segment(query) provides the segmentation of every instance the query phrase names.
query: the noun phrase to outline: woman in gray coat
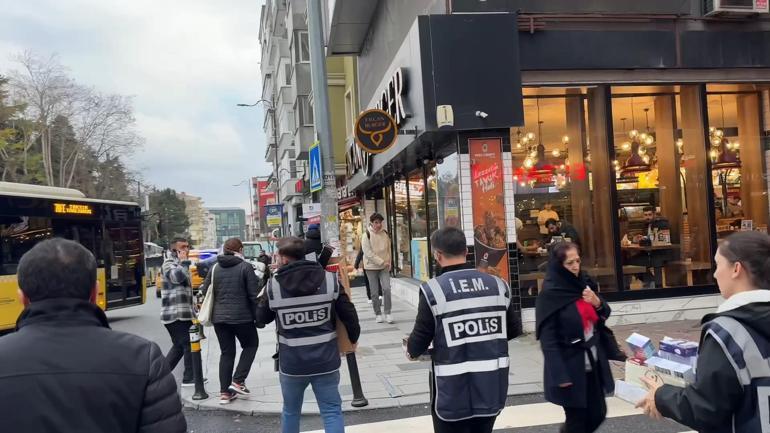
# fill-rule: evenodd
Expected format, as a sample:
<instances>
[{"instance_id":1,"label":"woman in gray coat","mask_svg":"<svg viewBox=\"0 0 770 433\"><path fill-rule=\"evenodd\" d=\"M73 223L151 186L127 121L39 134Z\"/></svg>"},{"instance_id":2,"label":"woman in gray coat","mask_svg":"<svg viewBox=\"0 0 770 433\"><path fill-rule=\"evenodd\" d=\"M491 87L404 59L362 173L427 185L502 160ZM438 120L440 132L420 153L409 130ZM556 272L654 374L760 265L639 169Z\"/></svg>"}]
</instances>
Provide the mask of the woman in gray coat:
<instances>
[{"instance_id":1,"label":"woman in gray coat","mask_svg":"<svg viewBox=\"0 0 770 433\"><path fill-rule=\"evenodd\" d=\"M221 349L219 368L220 390L220 404L228 404L239 395L250 395L245 382L256 355L258 344L258 336L255 322L257 299L260 288L258 279L251 264L242 258L243 244L238 238L231 238L225 242L222 255L217 256L217 262L208 273L202 287L203 292L213 289L214 302L211 320ZM233 373L236 350L235 339L240 343L242 351L237 367Z\"/></svg>"}]
</instances>

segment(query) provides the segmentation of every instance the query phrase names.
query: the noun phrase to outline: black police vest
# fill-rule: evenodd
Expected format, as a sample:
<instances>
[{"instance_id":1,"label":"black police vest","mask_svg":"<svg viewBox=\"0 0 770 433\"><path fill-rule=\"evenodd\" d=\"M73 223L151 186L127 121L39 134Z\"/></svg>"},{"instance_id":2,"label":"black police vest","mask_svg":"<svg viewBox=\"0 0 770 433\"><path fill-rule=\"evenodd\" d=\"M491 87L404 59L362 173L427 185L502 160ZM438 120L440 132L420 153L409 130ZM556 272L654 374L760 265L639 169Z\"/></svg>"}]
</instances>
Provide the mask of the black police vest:
<instances>
[{"instance_id":1,"label":"black police vest","mask_svg":"<svg viewBox=\"0 0 770 433\"><path fill-rule=\"evenodd\" d=\"M744 395L741 405L733 415L731 432L738 433L763 433L770 432L770 342L755 333L751 333L738 321L730 317L720 316L708 322L703 326L706 334L712 336L719 344L735 370L738 378L744 389Z\"/></svg>"},{"instance_id":2,"label":"black police vest","mask_svg":"<svg viewBox=\"0 0 770 433\"><path fill-rule=\"evenodd\" d=\"M305 296L294 297L287 294L275 278L272 278L268 286L269 307L276 313L279 349L279 368L281 373L292 376L310 376L330 373L338 370L340 366L340 357L337 344L336 324L332 319L332 310L339 293L335 274L326 272L325 280L315 293Z\"/></svg>"},{"instance_id":3,"label":"black police vest","mask_svg":"<svg viewBox=\"0 0 770 433\"><path fill-rule=\"evenodd\" d=\"M421 289L429 303L436 321L433 343L434 403L435 411L439 418L446 421L456 421L477 417L497 416L504 407L507 395L509 363L506 322L506 311L511 302L508 285L499 278L471 269L448 272L421 285Z\"/></svg>"}]
</instances>

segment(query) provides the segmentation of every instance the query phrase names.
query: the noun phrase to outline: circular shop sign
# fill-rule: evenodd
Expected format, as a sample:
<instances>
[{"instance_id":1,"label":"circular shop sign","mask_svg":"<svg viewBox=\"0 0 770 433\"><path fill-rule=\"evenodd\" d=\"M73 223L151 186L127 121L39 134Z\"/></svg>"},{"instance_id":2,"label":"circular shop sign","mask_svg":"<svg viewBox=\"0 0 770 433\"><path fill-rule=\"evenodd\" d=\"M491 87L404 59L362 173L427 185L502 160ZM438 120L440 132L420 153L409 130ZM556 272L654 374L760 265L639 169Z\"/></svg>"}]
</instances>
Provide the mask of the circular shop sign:
<instances>
[{"instance_id":1,"label":"circular shop sign","mask_svg":"<svg viewBox=\"0 0 770 433\"><path fill-rule=\"evenodd\" d=\"M362 112L358 117L355 124L355 141L360 148L372 154L382 153L388 149L395 143L398 133L398 129L394 120L387 112L377 109L372 109Z\"/></svg>"}]
</instances>

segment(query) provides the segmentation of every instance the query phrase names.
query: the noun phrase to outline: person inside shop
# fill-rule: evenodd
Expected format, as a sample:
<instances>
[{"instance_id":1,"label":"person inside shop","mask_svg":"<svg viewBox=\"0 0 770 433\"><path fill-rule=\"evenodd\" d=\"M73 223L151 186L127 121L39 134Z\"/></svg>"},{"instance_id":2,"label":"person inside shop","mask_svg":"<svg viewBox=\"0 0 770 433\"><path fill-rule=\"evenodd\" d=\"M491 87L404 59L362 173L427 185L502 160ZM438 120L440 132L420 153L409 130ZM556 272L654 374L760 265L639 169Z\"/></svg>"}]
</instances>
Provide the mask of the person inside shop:
<instances>
[{"instance_id":1,"label":"person inside shop","mask_svg":"<svg viewBox=\"0 0 770 433\"><path fill-rule=\"evenodd\" d=\"M643 214L644 224L643 233L637 234L633 236L633 243L638 244L644 244L647 240L651 242L657 232L661 230L669 230L670 226L669 221L665 218L657 214L655 206L647 206L643 208Z\"/></svg>"},{"instance_id":2,"label":"person inside shop","mask_svg":"<svg viewBox=\"0 0 770 433\"><path fill-rule=\"evenodd\" d=\"M742 208L741 201L739 195L728 195L726 209L725 218L734 218L743 217L744 213Z\"/></svg>"},{"instance_id":3,"label":"person inside shop","mask_svg":"<svg viewBox=\"0 0 770 433\"><path fill-rule=\"evenodd\" d=\"M546 223L547 234L548 238L547 241L549 244L564 240L570 242L580 245L580 240L576 229L565 221L561 221L553 219L549 219Z\"/></svg>"},{"instance_id":4,"label":"person inside shop","mask_svg":"<svg viewBox=\"0 0 770 433\"><path fill-rule=\"evenodd\" d=\"M716 313L706 315L702 320L702 331L694 383L682 388L669 385L662 385L644 379L649 389L648 395L636 405L653 418L667 417L700 432L757 432L768 431L768 393L766 385L770 379L770 355L767 349L770 345L770 246L770 236L759 232L738 232L729 236L720 244L715 255L716 268L714 275L721 295L725 300L717 309Z\"/></svg>"},{"instance_id":5,"label":"person inside shop","mask_svg":"<svg viewBox=\"0 0 770 433\"><path fill-rule=\"evenodd\" d=\"M544 203L544 209L539 211L537 219L541 235L549 235L547 223L550 220L560 221L560 217L556 211L552 209L552 204L549 200Z\"/></svg>"},{"instance_id":6,"label":"person inside shop","mask_svg":"<svg viewBox=\"0 0 770 433\"><path fill-rule=\"evenodd\" d=\"M636 252L632 254L628 261L629 264L645 267L645 271L642 275L642 281L644 288L649 289L658 287L663 287L663 274L662 269L665 263L670 259L671 250L655 250ZM632 243L641 246L651 246L654 238L662 230L669 230L670 226L669 221L665 218L658 215L654 206L647 206L643 208L644 226L641 233L638 233L632 236Z\"/></svg>"}]
</instances>

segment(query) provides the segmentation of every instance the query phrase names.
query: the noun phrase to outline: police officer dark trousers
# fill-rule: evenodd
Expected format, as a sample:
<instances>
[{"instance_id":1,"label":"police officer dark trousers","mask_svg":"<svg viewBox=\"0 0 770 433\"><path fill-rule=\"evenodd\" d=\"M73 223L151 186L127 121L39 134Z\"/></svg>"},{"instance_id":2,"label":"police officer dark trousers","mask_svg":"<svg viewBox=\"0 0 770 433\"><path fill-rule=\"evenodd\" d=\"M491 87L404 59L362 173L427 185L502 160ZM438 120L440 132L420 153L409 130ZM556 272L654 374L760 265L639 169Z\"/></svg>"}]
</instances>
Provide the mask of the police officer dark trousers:
<instances>
[{"instance_id":1,"label":"police officer dark trousers","mask_svg":"<svg viewBox=\"0 0 770 433\"><path fill-rule=\"evenodd\" d=\"M317 262L305 260L304 242L295 236L279 240L277 259L280 267L269 283L257 305L257 323L268 323L275 319L278 333L280 382L284 402L281 424L281 433L299 433L301 409L306 388L312 386L327 433L340 433L344 431L339 384L340 353L337 345L336 322L338 317L347 330L351 342L355 345L361 332L355 309L345 293L340 291L336 275L325 271Z\"/></svg>"},{"instance_id":2,"label":"police officer dark trousers","mask_svg":"<svg viewBox=\"0 0 770 433\"><path fill-rule=\"evenodd\" d=\"M467 247L464 233L457 228L444 228L433 233L431 240L434 257L441 267L441 275L421 285L421 294L416 322L407 344L407 357L413 360L426 353L432 341L431 406L435 432L447 432L476 433L491 432L496 418L505 405L508 386L509 359L507 341L515 336L515 326L508 285L500 278L477 271L466 263Z\"/></svg>"}]
</instances>

